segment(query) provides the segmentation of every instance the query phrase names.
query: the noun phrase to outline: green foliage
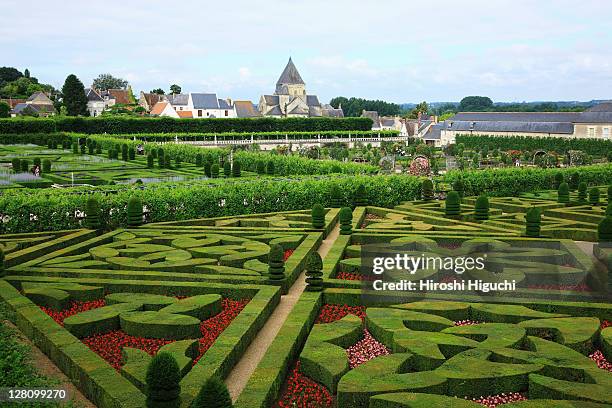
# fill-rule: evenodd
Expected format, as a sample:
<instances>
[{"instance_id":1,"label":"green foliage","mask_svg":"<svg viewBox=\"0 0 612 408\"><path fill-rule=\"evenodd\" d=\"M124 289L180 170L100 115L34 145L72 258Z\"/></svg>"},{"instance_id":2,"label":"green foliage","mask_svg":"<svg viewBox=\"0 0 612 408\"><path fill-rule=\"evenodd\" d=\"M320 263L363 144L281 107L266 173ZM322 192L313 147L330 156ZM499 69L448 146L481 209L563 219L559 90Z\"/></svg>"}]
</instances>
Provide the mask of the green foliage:
<instances>
[{"instance_id":1,"label":"green foliage","mask_svg":"<svg viewBox=\"0 0 612 408\"><path fill-rule=\"evenodd\" d=\"M154 166L154 158L152 154L150 152L147 156L147 168L153 168Z\"/></svg>"},{"instance_id":2,"label":"green foliage","mask_svg":"<svg viewBox=\"0 0 612 408\"><path fill-rule=\"evenodd\" d=\"M561 203L569 203L570 199L570 194L569 187L568 183L564 182L563 182L559 185L558 192L558 202Z\"/></svg>"},{"instance_id":3,"label":"green foliage","mask_svg":"<svg viewBox=\"0 0 612 408\"><path fill-rule=\"evenodd\" d=\"M323 291L323 281L322 277L323 275L322 271L323 265L322 259L318 252L314 251L309 255L307 260L306 269L306 281L307 285L306 290L309 291Z\"/></svg>"},{"instance_id":4,"label":"green foliage","mask_svg":"<svg viewBox=\"0 0 612 408\"><path fill-rule=\"evenodd\" d=\"M476 136L468 135L456 135L456 143L463 143L467 149L473 149L478 148L485 144L504 151L513 150L529 151L531 152L541 150L548 152L555 152L559 154L564 154L571 150L578 151L597 157L606 157L608 152L612 152L612 140L596 139L568 138L550 137L516 136L496 136L480 135ZM555 184L555 189L559 186Z\"/></svg>"},{"instance_id":5,"label":"green foliage","mask_svg":"<svg viewBox=\"0 0 612 408\"><path fill-rule=\"evenodd\" d=\"M9 118L10 116L10 107L7 103L3 102L0 101L0 118Z\"/></svg>"},{"instance_id":6,"label":"green foliage","mask_svg":"<svg viewBox=\"0 0 612 408\"><path fill-rule=\"evenodd\" d=\"M130 146L128 149L128 156L129 160L135 160L136 153L134 148Z\"/></svg>"},{"instance_id":7,"label":"green foliage","mask_svg":"<svg viewBox=\"0 0 612 408\"><path fill-rule=\"evenodd\" d=\"M606 215L598 225L598 242L612 242L612 215Z\"/></svg>"},{"instance_id":8,"label":"green foliage","mask_svg":"<svg viewBox=\"0 0 612 408\"><path fill-rule=\"evenodd\" d=\"M257 174L262 175L266 174L266 165L264 161L263 160L259 160L257 161L256 170Z\"/></svg>"},{"instance_id":9,"label":"green foliage","mask_svg":"<svg viewBox=\"0 0 612 408\"><path fill-rule=\"evenodd\" d=\"M104 73L106 74L101 74L93 80L93 87L98 90L105 91L111 89L125 89L128 85L128 81L120 78L115 77L109 73Z\"/></svg>"},{"instance_id":10,"label":"green foliage","mask_svg":"<svg viewBox=\"0 0 612 408\"><path fill-rule=\"evenodd\" d=\"M2 247L0 247L0 278L4 276L5 274L5 256L4 251Z\"/></svg>"},{"instance_id":11,"label":"green foliage","mask_svg":"<svg viewBox=\"0 0 612 408\"><path fill-rule=\"evenodd\" d=\"M66 79L62 89L63 98L62 103L66 107L68 116L88 116L89 114L87 107L87 99L83 84L74 74L70 74Z\"/></svg>"},{"instance_id":12,"label":"green foliage","mask_svg":"<svg viewBox=\"0 0 612 408\"><path fill-rule=\"evenodd\" d=\"M570 189L575 190L578 188L581 180L580 179L580 174L576 171L575 171L571 173L569 179L569 185Z\"/></svg>"},{"instance_id":13,"label":"green foliage","mask_svg":"<svg viewBox=\"0 0 612 408\"><path fill-rule=\"evenodd\" d=\"M555 175L555 181L554 188L557 189L558 189L561 184L565 182L564 174L561 172L557 172Z\"/></svg>"},{"instance_id":14,"label":"green foliage","mask_svg":"<svg viewBox=\"0 0 612 408\"><path fill-rule=\"evenodd\" d=\"M203 165L203 155L201 153L197 153L199 154L196 154L195 159L196 159L195 163L197 167L202 167Z\"/></svg>"},{"instance_id":15,"label":"green foliage","mask_svg":"<svg viewBox=\"0 0 612 408\"><path fill-rule=\"evenodd\" d=\"M211 166L211 178L218 178L219 176L219 170L220 172L219 164L215 163Z\"/></svg>"},{"instance_id":16,"label":"green foliage","mask_svg":"<svg viewBox=\"0 0 612 408\"><path fill-rule=\"evenodd\" d=\"M73 154L79 154L79 144L76 142L75 141L72 145L72 150Z\"/></svg>"},{"instance_id":17,"label":"green foliage","mask_svg":"<svg viewBox=\"0 0 612 408\"><path fill-rule=\"evenodd\" d=\"M422 199L426 201L428 201L433 200L434 196L434 188L432 180L428 179L424 179L422 183L421 189L422 193Z\"/></svg>"},{"instance_id":18,"label":"green foliage","mask_svg":"<svg viewBox=\"0 0 612 408\"><path fill-rule=\"evenodd\" d=\"M344 204L344 198L340 189L337 184L333 184L331 188L330 195L330 199L331 207L336 208L341 208Z\"/></svg>"},{"instance_id":19,"label":"green foliage","mask_svg":"<svg viewBox=\"0 0 612 408\"><path fill-rule=\"evenodd\" d=\"M42 163L42 172L45 173L50 173L51 171L52 164L50 159L44 159Z\"/></svg>"},{"instance_id":20,"label":"green foliage","mask_svg":"<svg viewBox=\"0 0 612 408\"><path fill-rule=\"evenodd\" d=\"M475 219L479 221L489 220L489 201L487 195L482 195L478 197L475 203Z\"/></svg>"},{"instance_id":21,"label":"green foliage","mask_svg":"<svg viewBox=\"0 0 612 408\"><path fill-rule=\"evenodd\" d=\"M467 112L486 111L493 107L493 102L489 97L479 96L467 96L460 101L458 110L461 112Z\"/></svg>"},{"instance_id":22,"label":"green foliage","mask_svg":"<svg viewBox=\"0 0 612 408\"><path fill-rule=\"evenodd\" d=\"M24 173L29 171L29 161L26 159L21 159L20 166L21 164L21 172L25 172Z\"/></svg>"},{"instance_id":23,"label":"green foliage","mask_svg":"<svg viewBox=\"0 0 612 408\"><path fill-rule=\"evenodd\" d=\"M164 155L163 157L164 165L163 167L167 169L173 168L172 167L171 156L169 155Z\"/></svg>"},{"instance_id":24,"label":"green foliage","mask_svg":"<svg viewBox=\"0 0 612 408\"><path fill-rule=\"evenodd\" d=\"M360 206L367 206L369 203L365 186L363 184L359 184L357 187L353 196L353 204L355 207Z\"/></svg>"},{"instance_id":25,"label":"green foliage","mask_svg":"<svg viewBox=\"0 0 612 408\"><path fill-rule=\"evenodd\" d=\"M580 182L578 186L578 201L582 203L584 203L586 202L587 194L587 187L588 189L586 182Z\"/></svg>"},{"instance_id":26,"label":"green foliage","mask_svg":"<svg viewBox=\"0 0 612 408\"><path fill-rule=\"evenodd\" d=\"M225 178L230 177L231 173L231 164L229 161L225 161L223 165L223 170Z\"/></svg>"},{"instance_id":27,"label":"green foliage","mask_svg":"<svg viewBox=\"0 0 612 408\"><path fill-rule=\"evenodd\" d=\"M313 228L318 229L324 228L325 226L325 212L324 207L320 204L318 203L313 206L311 214L312 216L312 224Z\"/></svg>"},{"instance_id":28,"label":"green foliage","mask_svg":"<svg viewBox=\"0 0 612 408\"><path fill-rule=\"evenodd\" d=\"M12 170L16 173L20 172L21 170L21 160L18 158L13 158L11 162Z\"/></svg>"},{"instance_id":29,"label":"green foliage","mask_svg":"<svg viewBox=\"0 0 612 408\"><path fill-rule=\"evenodd\" d=\"M447 195L445 202L445 215L451 217L455 217L460 216L461 212L461 202L460 204L461 199L459 193L456 191L450 191Z\"/></svg>"},{"instance_id":30,"label":"green foliage","mask_svg":"<svg viewBox=\"0 0 612 408\"><path fill-rule=\"evenodd\" d=\"M375 111L382 116L395 116L401 114L401 109L399 105L394 103L391 103L379 100L369 100L361 98L356 98L354 97L348 98L340 96L331 99L330 104L336 109L341 106L345 117L361 117L363 110L370 111ZM372 125L370 122L370 128Z\"/></svg>"},{"instance_id":31,"label":"green foliage","mask_svg":"<svg viewBox=\"0 0 612 408\"><path fill-rule=\"evenodd\" d=\"M538 207L534 207L529 209L526 213L525 217L526 223L526 236L529 237L536 238L540 236L541 224L541 211Z\"/></svg>"},{"instance_id":32,"label":"green foliage","mask_svg":"<svg viewBox=\"0 0 612 408\"><path fill-rule=\"evenodd\" d=\"M269 160L266 167L266 174L270 175L274 175L275 173L275 168L274 161L270 160Z\"/></svg>"},{"instance_id":33,"label":"green foliage","mask_svg":"<svg viewBox=\"0 0 612 408\"><path fill-rule=\"evenodd\" d=\"M282 246L278 244L275 244L270 247L270 251L268 257L268 271L270 280L277 281L285 279L284 255L284 251Z\"/></svg>"},{"instance_id":34,"label":"green foliage","mask_svg":"<svg viewBox=\"0 0 612 408\"><path fill-rule=\"evenodd\" d=\"M180 405L180 388L181 375L179 366L172 354L165 352L161 352L153 357L147 369L146 376L146 387L147 399L146 404L147 408L176 407Z\"/></svg>"},{"instance_id":35,"label":"green foliage","mask_svg":"<svg viewBox=\"0 0 612 408\"><path fill-rule=\"evenodd\" d=\"M458 179L454 181L452 185L453 186L453 190L456 191L461 199L464 198L465 190L465 188L464 183L462 179Z\"/></svg>"},{"instance_id":36,"label":"green foliage","mask_svg":"<svg viewBox=\"0 0 612 408\"><path fill-rule=\"evenodd\" d=\"M100 208L99 201L95 197L91 197L87 199L86 208L86 215L85 224L88 229L98 230L102 228L100 212Z\"/></svg>"},{"instance_id":37,"label":"green foliage","mask_svg":"<svg viewBox=\"0 0 612 408\"><path fill-rule=\"evenodd\" d=\"M592 187L589 191L589 202L592 206L596 206L599 205L600 201L600 192L598 188L596 187Z\"/></svg>"},{"instance_id":38,"label":"green foliage","mask_svg":"<svg viewBox=\"0 0 612 408\"><path fill-rule=\"evenodd\" d=\"M353 217L352 210L348 207L342 207L339 212L340 232L341 235L352 235L352 215Z\"/></svg>"},{"instance_id":39,"label":"green foliage","mask_svg":"<svg viewBox=\"0 0 612 408\"><path fill-rule=\"evenodd\" d=\"M206 161L203 166L203 170L205 175L209 178L211 178L211 163L207 161Z\"/></svg>"},{"instance_id":40,"label":"green foliage","mask_svg":"<svg viewBox=\"0 0 612 408\"><path fill-rule=\"evenodd\" d=\"M207 380L192 403L190 408L232 408L233 406L228 389L222 380L218 376L213 376Z\"/></svg>"},{"instance_id":41,"label":"green foliage","mask_svg":"<svg viewBox=\"0 0 612 408\"><path fill-rule=\"evenodd\" d=\"M612 202L609 202L606 208L605 215L608 216L612 216Z\"/></svg>"},{"instance_id":42,"label":"green foliage","mask_svg":"<svg viewBox=\"0 0 612 408\"><path fill-rule=\"evenodd\" d=\"M241 166L239 161L235 160L234 159L231 171L232 177L241 177Z\"/></svg>"},{"instance_id":43,"label":"green foliage","mask_svg":"<svg viewBox=\"0 0 612 408\"><path fill-rule=\"evenodd\" d=\"M127 144L123 144L121 147L121 157L123 161L128 161L129 157L128 152L128 146Z\"/></svg>"},{"instance_id":44,"label":"green foliage","mask_svg":"<svg viewBox=\"0 0 612 408\"><path fill-rule=\"evenodd\" d=\"M128 202L127 208L128 218L128 224L130 227L134 227L142 225L143 221L143 207L141 199L138 197L131 197Z\"/></svg>"}]
</instances>

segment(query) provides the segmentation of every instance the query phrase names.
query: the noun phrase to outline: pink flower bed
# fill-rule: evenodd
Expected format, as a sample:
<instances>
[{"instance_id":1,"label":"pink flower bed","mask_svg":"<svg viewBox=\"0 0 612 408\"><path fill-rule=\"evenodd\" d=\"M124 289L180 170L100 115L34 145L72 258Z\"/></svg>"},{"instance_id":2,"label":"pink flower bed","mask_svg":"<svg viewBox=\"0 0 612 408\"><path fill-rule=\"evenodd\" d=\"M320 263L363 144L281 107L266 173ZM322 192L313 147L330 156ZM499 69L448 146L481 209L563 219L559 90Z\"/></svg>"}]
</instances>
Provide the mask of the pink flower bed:
<instances>
[{"instance_id":1,"label":"pink flower bed","mask_svg":"<svg viewBox=\"0 0 612 408\"><path fill-rule=\"evenodd\" d=\"M477 398L473 398L472 401L483 405L488 408L495 408L500 405L527 400L527 397L520 393L513 392L515 393L504 393L496 395Z\"/></svg>"},{"instance_id":2,"label":"pink flower bed","mask_svg":"<svg viewBox=\"0 0 612 408\"><path fill-rule=\"evenodd\" d=\"M605 370L609 372L612 372L612 363L608 361L600 350L598 350L588 356L590 359L596 362L597 366L601 369Z\"/></svg>"},{"instance_id":3,"label":"pink flower bed","mask_svg":"<svg viewBox=\"0 0 612 408\"><path fill-rule=\"evenodd\" d=\"M364 338L346 350L349 361L349 365L351 369L356 367L379 356L390 354L390 350L383 344L379 342L366 330L364 330Z\"/></svg>"}]
</instances>

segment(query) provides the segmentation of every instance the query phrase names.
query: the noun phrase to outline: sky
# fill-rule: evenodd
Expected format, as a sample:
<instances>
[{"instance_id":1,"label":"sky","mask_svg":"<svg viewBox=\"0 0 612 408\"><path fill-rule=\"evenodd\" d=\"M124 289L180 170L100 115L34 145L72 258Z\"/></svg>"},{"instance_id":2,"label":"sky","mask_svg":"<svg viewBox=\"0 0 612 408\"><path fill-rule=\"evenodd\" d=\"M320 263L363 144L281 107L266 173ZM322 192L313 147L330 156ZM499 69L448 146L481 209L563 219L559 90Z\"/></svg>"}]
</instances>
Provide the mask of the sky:
<instances>
[{"instance_id":1,"label":"sky","mask_svg":"<svg viewBox=\"0 0 612 408\"><path fill-rule=\"evenodd\" d=\"M214 92L224 98L259 100L260 95L273 93L276 82L291 55L306 85L308 93L317 95L325 103L335 96L360 97L402 103L426 101L458 101L466 95L485 95L496 101L520 101L612 99L612 1L604 0L537 0L478 0L417 2L404 0L267 0L198 1L108 0L98 2L65 0L57 2L31 0L25 10L19 0L0 0L0 66L13 66L21 70L26 68L41 81L60 88L67 74L75 73L87 87L99 73L109 73L127 79L136 92L178 84L186 92Z\"/></svg>"}]
</instances>

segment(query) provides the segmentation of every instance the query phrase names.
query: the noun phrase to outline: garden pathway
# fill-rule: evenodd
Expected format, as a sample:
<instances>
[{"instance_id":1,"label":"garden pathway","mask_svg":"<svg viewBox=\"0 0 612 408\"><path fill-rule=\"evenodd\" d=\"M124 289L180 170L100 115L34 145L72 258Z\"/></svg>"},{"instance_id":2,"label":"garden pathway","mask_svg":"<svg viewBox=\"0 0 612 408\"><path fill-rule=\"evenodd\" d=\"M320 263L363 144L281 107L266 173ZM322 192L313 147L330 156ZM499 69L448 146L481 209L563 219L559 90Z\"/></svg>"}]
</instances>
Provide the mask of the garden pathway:
<instances>
[{"instance_id":1,"label":"garden pathway","mask_svg":"<svg viewBox=\"0 0 612 408\"><path fill-rule=\"evenodd\" d=\"M279 304L247 349L240 360L233 369L225 380L232 399L235 402L270 346L306 287L305 274L303 270L301 274L297 279L295 283L289 289L287 294L282 296ZM339 234L339 225L336 225L317 250L323 259L332 247Z\"/></svg>"}]
</instances>

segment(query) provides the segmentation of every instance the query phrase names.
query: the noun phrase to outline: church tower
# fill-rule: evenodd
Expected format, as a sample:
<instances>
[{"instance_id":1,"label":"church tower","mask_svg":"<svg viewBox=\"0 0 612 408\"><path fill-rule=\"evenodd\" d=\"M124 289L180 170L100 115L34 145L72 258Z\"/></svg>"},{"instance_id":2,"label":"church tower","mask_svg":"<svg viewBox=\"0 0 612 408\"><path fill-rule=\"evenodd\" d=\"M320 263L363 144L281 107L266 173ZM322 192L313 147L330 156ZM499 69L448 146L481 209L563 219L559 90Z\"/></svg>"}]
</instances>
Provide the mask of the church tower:
<instances>
[{"instance_id":1,"label":"church tower","mask_svg":"<svg viewBox=\"0 0 612 408\"><path fill-rule=\"evenodd\" d=\"M292 97L299 96L305 98L306 94L305 84L300 75L291 58L289 60L286 66L276 84L276 88L275 95L287 95Z\"/></svg>"}]
</instances>

